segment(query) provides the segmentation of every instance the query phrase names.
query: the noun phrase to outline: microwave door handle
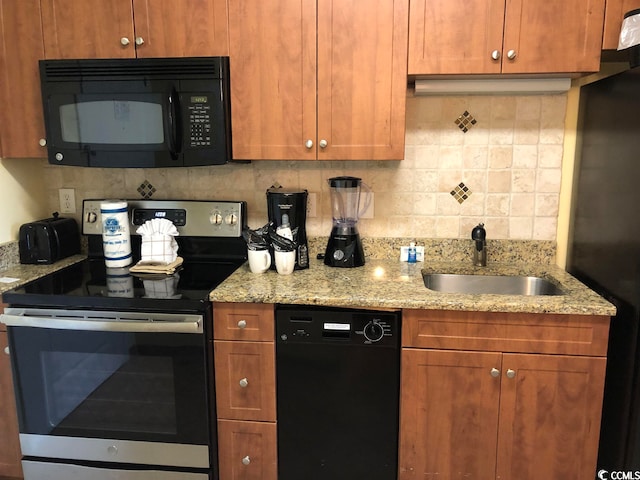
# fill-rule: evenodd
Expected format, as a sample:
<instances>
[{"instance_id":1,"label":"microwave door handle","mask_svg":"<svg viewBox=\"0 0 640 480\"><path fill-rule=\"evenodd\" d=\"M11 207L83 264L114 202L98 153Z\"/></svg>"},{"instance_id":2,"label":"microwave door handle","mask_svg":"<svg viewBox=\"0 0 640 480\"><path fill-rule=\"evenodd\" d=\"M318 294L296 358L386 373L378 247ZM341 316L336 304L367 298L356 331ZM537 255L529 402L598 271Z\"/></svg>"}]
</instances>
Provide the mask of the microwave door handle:
<instances>
[{"instance_id":1,"label":"microwave door handle","mask_svg":"<svg viewBox=\"0 0 640 480\"><path fill-rule=\"evenodd\" d=\"M180 111L179 106L179 101L177 93L173 88L168 98L169 104L168 116L169 128L169 134L167 140L167 146L173 160L177 160L179 154L181 150L181 146L182 140L180 134L180 119L178 113Z\"/></svg>"}]
</instances>

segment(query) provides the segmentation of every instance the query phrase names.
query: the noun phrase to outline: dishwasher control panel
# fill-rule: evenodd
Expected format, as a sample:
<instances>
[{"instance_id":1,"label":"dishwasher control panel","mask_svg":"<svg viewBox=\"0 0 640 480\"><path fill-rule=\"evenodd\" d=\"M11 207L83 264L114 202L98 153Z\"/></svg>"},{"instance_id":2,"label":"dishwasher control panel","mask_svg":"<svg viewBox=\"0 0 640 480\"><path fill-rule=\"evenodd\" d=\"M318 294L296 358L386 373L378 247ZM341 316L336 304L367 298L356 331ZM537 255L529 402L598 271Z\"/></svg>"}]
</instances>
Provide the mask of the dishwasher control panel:
<instances>
[{"instance_id":1,"label":"dishwasher control panel","mask_svg":"<svg viewBox=\"0 0 640 480\"><path fill-rule=\"evenodd\" d=\"M317 307L281 306L276 309L276 338L278 343L315 343L322 342L343 343L352 345L393 346L399 344L400 312L388 311L374 311Z\"/></svg>"}]
</instances>

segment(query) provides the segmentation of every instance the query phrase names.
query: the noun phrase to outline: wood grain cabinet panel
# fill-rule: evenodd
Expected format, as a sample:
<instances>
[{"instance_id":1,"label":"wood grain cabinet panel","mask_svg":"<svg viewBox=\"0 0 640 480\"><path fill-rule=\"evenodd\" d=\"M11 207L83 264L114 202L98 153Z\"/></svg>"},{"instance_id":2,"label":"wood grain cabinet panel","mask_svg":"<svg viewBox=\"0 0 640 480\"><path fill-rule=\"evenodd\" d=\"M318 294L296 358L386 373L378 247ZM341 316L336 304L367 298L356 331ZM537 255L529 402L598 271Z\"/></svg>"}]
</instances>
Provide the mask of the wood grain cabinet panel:
<instances>
[{"instance_id":1,"label":"wood grain cabinet panel","mask_svg":"<svg viewBox=\"0 0 640 480\"><path fill-rule=\"evenodd\" d=\"M214 308L215 313L213 326L214 338L218 340L263 341L273 341L274 337L275 327L274 308L272 304L217 303L215 303Z\"/></svg>"},{"instance_id":2,"label":"wood grain cabinet panel","mask_svg":"<svg viewBox=\"0 0 640 480\"><path fill-rule=\"evenodd\" d=\"M541 478L579 480L595 477L606 364L606 350L609 318L601 317L404 310L400 417L399 480L437 477L442 480L464 478L536 480ZM560 330L551 329L555 320ZM569 350L571 355L557 354Z\"/></svg>"},{"instance_id":3,"label":"wood grain cabinet panel","mask_svg":"<svg viewBox=\"0 0 640 480\"><path fill-rule=\"evenodd\" d=\"M7 352L8 346L7 332L0 331L0 449L0 477L22 477L21 458L22 457L19 442L19 434L12 377L10 362L10 358Z\"/></svg>"},{"instance_id":4,"label":"wood grain cabinet panel","mask_svg":"<svg viewBox=\"0 0 640 480\"><path fill-rule=\"evenodd\" d=\"M38 143L45 138L44 124L40 86L38 60L44 58L44 50L41 26L41 9L39 0L0 1L0 38L2 43L0 50L0 155L4 158L45 158L47 154L46 149Z\"/></svg>"},{"instance_id":5,"label":"wood grain cabinet panel","mask_svg":"<svg viewBox=\"0 0 640 480\"><path fill-rule=\"evenodd\" d=\"M518 73L535 74L594 72L599 70L603 28L605 0L567 0L555 2L543 0L412 0L410 14L408 72L417 75L462 74L514 74Z\"/></svg>"},{"instance_id":6,"label":"wood grain cabinet panel","mask_svg":"<svg viewBox=\"0 0 640 480\"><path fill-rule=\"evenodd\" d=\"M220 478L226 480L277 480L277 462L276 423L218 420L218 447Z\"/></svg>"},{"instance_id":7,"label":"wood grain cabinet panel","mask_svg":"<svg viewBox=\"0 0 640 480\"><path fill-rule=\"evenodd\" d=\"M256 160L373 160L402 159L404 154L408 17L408 0L356 0L349 2L330 0L284 0L276 2L265 2L261 0L238 0L229 4L229 24L233 146L234 158Z\"/></svg>"},{"instance_id":8,"label":"wood grain cabinet panel","mask_svg":"<svg viewBox=\"0 0 640 480\"><path fill-rule=\"evenodd\" d=\"M227 0L192 0L179 2L167 0L89 0L80 2L76 0L42 0L44 37L46 58L118 58L204 56L228 55Z\"/></svg>"}]
</instances>

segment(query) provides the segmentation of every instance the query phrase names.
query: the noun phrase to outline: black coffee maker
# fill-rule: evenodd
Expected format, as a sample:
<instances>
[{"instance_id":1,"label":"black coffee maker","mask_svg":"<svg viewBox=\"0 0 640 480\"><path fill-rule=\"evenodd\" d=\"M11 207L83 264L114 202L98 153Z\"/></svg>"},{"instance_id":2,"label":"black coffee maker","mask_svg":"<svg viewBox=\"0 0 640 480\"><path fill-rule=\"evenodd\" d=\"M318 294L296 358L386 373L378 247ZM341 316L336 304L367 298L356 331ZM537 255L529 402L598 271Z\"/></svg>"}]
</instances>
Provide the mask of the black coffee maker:
<instances>
[{"instance_id":1,"label":"black coffee maker","mask_svg":"<svg viewBox=\"0 0 640 480\"><path fill-rule=\"evenodd\" d=\"M295 269L297 270L309 268L309 259L307 238L306 231L306 221L308 190L292 190L279 187L271 187L266 191L268 211L268 218L271 223L272 221L277 232L286 231L287 224L289 226L293 239L296 244L296 260Z\"/></svg>"}]
</instances>

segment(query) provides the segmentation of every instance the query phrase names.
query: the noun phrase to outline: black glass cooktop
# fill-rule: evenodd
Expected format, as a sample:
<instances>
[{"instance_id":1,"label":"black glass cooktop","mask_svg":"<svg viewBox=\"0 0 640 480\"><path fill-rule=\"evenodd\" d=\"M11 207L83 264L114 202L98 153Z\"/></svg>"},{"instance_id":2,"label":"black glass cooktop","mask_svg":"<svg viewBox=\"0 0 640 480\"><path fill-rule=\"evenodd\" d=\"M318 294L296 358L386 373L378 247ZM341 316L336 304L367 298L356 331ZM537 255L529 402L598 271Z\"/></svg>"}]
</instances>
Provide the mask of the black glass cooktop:
<instances>
[{"instance_id":1,"label":"black glass cooktop","mask_svg":"<svg viewBox=\"0 0 640 480\"><path fill-rule=\"evenodd\" d=\"M243 260L207 262L186 261L173 275L155 274L130 274L127 268L107 269L103 260L91 259L65 268L13 290L3 293L3 302L15 306L46 307L55 308L131 310L157 312L200 312L207 308L209 293L242 264Z\"/></svg>"}]
</instances>

